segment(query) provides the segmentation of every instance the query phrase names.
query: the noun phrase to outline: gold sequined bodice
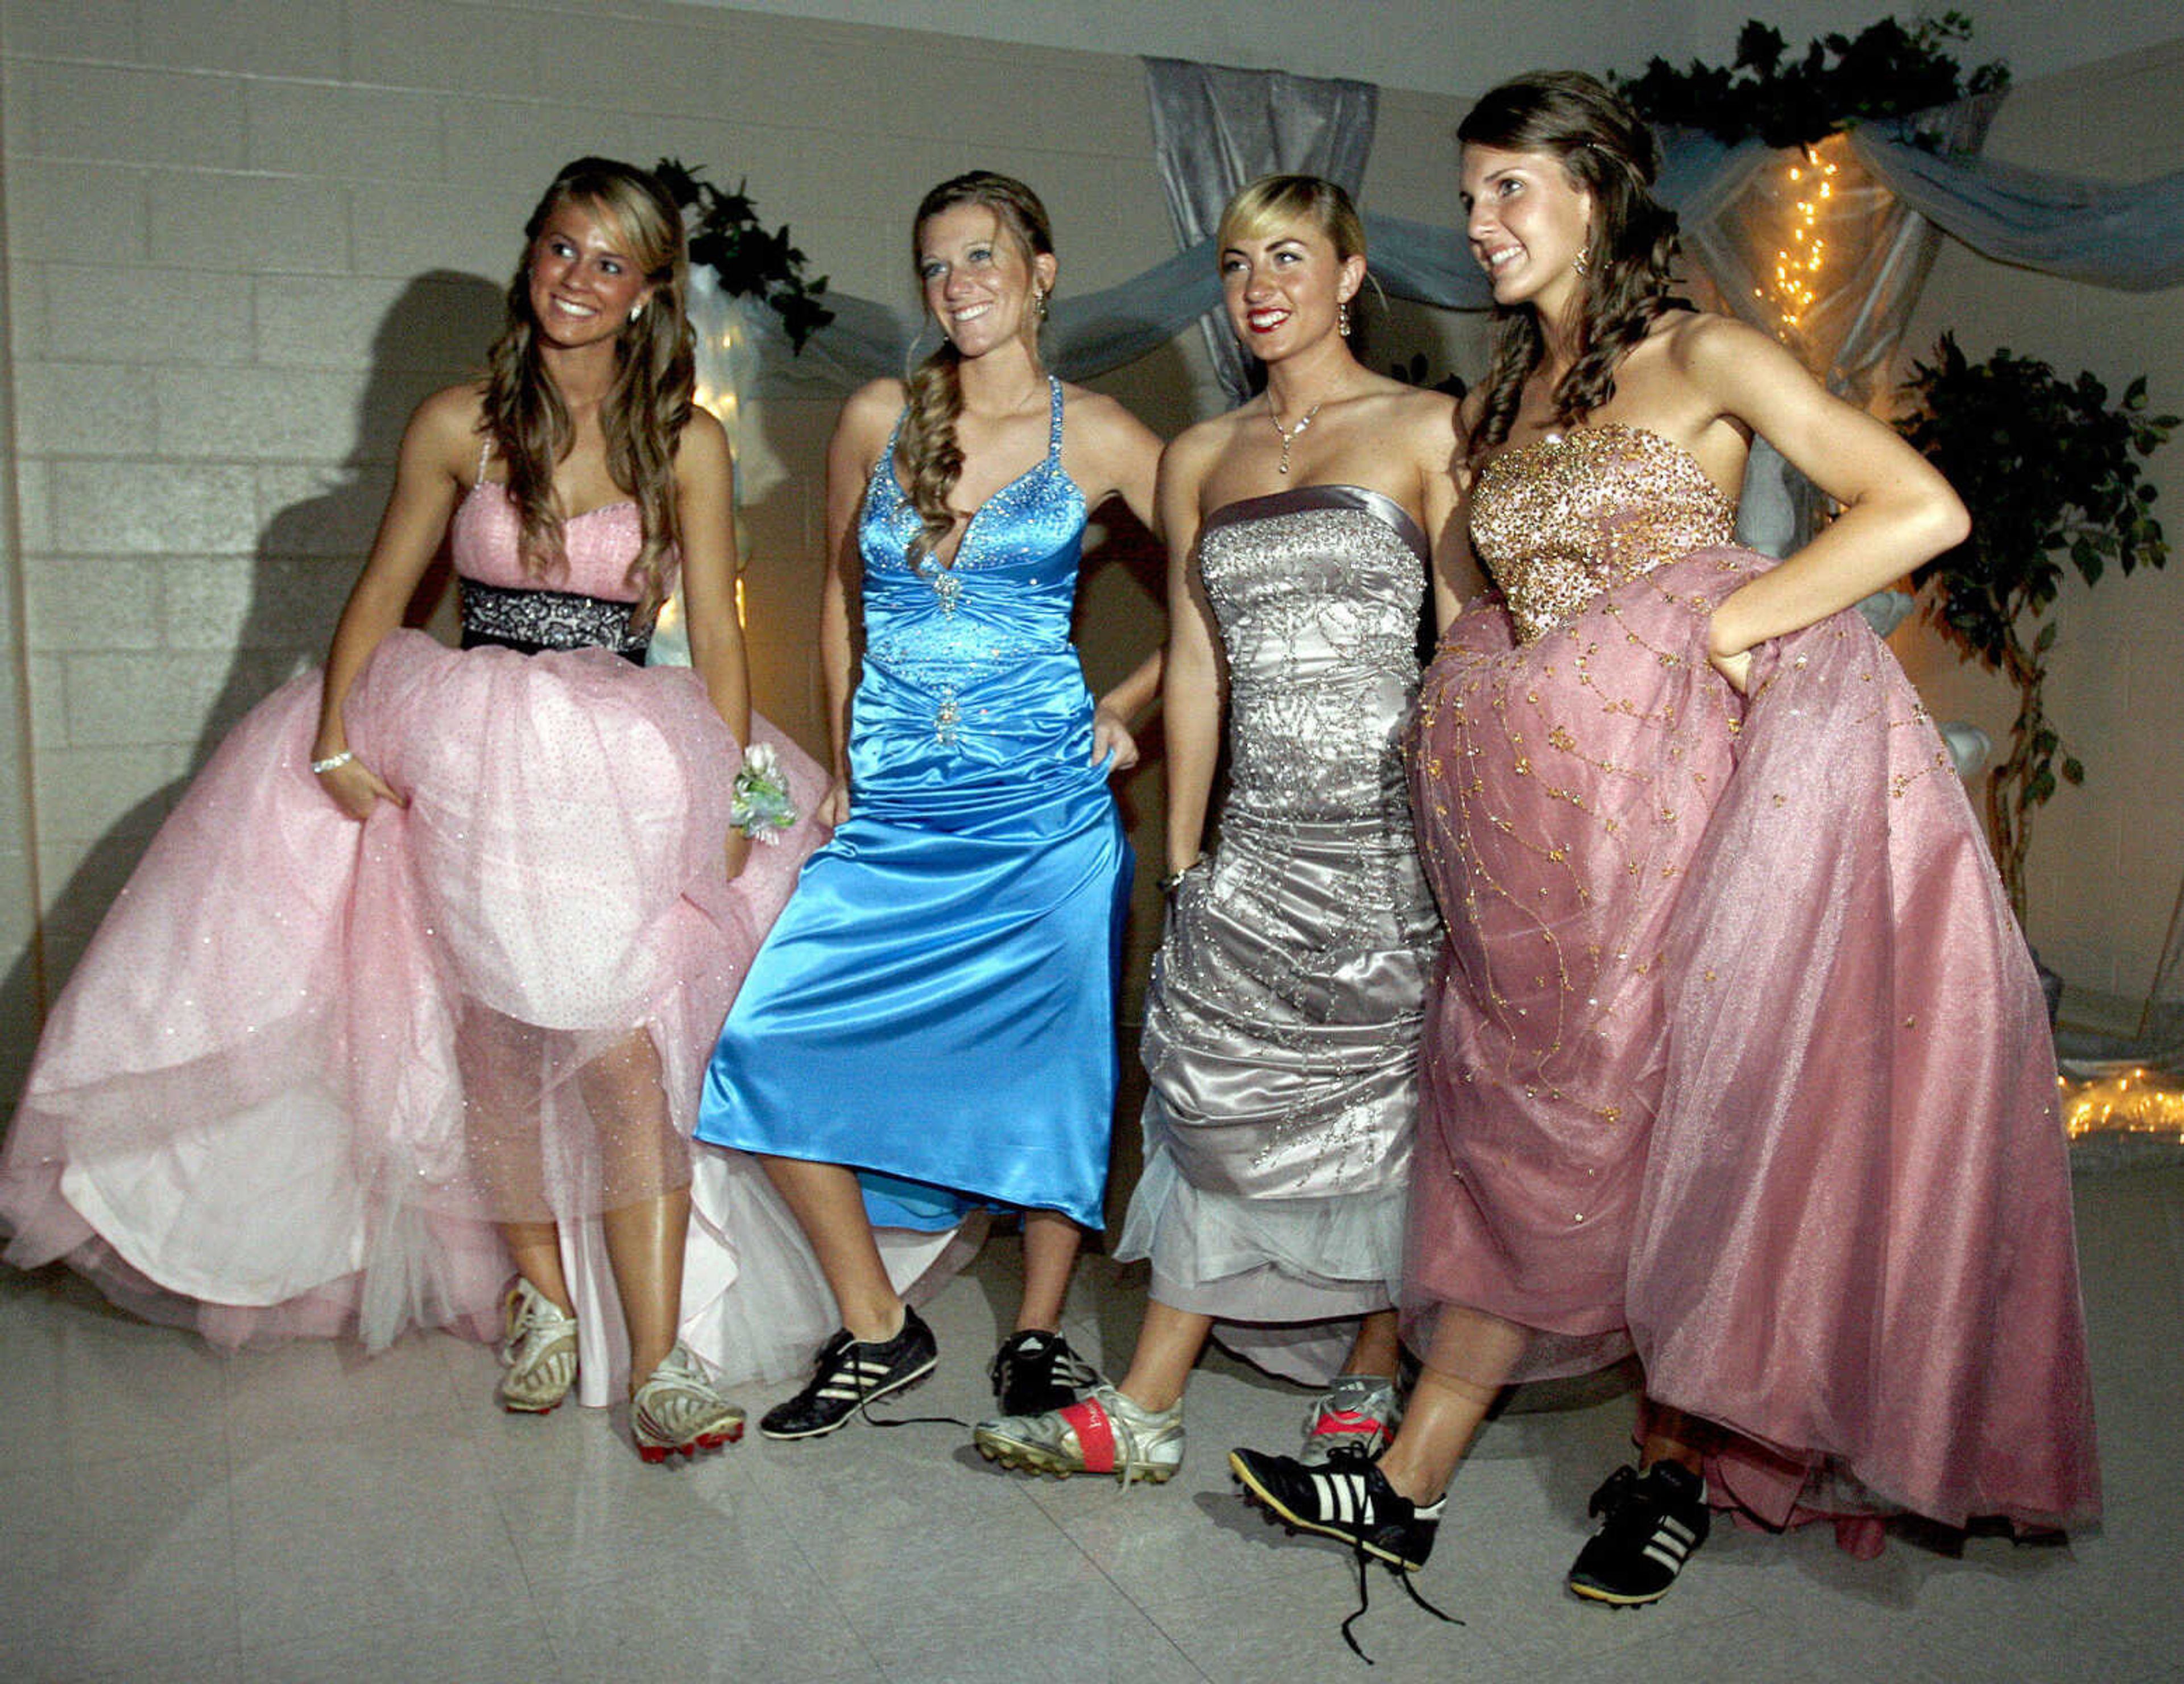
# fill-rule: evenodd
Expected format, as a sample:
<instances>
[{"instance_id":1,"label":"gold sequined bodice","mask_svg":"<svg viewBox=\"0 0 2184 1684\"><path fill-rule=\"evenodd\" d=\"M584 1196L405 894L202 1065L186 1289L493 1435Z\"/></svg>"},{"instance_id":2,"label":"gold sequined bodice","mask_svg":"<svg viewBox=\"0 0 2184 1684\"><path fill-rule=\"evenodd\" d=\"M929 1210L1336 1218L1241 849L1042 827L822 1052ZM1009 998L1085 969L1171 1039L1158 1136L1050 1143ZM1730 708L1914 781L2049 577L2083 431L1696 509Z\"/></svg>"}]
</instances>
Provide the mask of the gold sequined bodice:
<instances>
[{"instance_id":1,"label":"gold sequined bodice","mask_svg":"<svg viewBox=\"0 0 2184 1684\"><path fill-rule=\"evenodd\" d=\"M1612 422L1552 435L1491 457L1481 471L1472 502L1471 533L1477 553L1502 592L1520 643L1533 642L1570 618L1599 593L1696 549L1733 543L1736 507L1688 453L1663 434Z\"/></svg>"}]
</instances>

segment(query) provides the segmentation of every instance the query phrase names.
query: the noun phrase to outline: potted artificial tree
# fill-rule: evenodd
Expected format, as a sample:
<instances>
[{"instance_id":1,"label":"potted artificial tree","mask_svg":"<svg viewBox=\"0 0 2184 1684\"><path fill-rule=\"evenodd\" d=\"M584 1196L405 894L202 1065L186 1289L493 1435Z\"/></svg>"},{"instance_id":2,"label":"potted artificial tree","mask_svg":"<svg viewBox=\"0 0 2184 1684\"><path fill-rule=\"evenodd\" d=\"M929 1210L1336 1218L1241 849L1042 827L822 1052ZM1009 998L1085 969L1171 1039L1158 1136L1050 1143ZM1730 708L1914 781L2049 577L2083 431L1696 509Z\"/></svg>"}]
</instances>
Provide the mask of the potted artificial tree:
<instances>
[{"instance_id":1,"label":"potted artificial tree","mask_svg":"<svg viewBox=\"0 0 2184 1684\"><path fill-rule=\"evenodd\" d=\"M2050 614L2069 567L2091 586L2113 566L2123 574L2164 565L2168 552L2142 464L2179 423L2176 416L2147 415L2144 378L2135 379L2116 403L2091 372L2065 381L2047 363L2000 349L1982 363L1969 363L1951 335L1943 335L1930 363L1916 364L1903 389L1912 405L1897 427L1949 479L1973 516L1970 536L1913 575L1927 616L1964 654L2010 682L2019 701L2006 756L1987 774L1985 809L1998 868L2021 926L2026 912L2025 866L2033 813L2055 794L2058 779L2081 783L2085 770L2046 712L2043 691L2059 623Z\"/></svg>"}]
</instances>

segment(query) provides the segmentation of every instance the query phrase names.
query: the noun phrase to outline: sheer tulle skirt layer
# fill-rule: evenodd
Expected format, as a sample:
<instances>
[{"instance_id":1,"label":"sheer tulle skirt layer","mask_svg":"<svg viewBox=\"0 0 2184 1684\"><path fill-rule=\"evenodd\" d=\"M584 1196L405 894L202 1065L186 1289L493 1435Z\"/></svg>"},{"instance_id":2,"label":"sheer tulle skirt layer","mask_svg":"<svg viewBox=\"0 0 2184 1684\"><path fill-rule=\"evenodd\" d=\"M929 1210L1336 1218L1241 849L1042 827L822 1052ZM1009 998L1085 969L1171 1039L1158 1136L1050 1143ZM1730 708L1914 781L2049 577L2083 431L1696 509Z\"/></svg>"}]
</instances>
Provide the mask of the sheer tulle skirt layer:
<instances>
[{"instance_id":1,"label":"sheer tulle skirt layer","mask_svg":"<svg viewBox=\"0 0 2184 1684\"><path fill-rule=\"evenodd\" d=\"M1953 1525L1981 1514L2066 1525L2098 1513L2098 1492L2065 1155L2043 1009L2028 957L1945 751L1889 654L1851 613L1762 647L1748 702L1735 697L1703 658L1711 606L1763 562L1741 551L1697 553L1614 589L1535 644L1516 647L1498 605L1475 605L1446 640L1423 690L1412 766L1423 846L1452 934L1429 1012L1406 1285L1412 1335L1424 1343L1447 1306L1512 1323L1529 1335L1517 1378L1572 1373L1636 1348L1653 1396L1743 1436L1715 1464L1716 1486L1770 1524L1816 1513L1904 1507Z\"/></svg>"},{"instance_id":2,"label":"sheer tulle skirt layer","mask_svg":"<svg viewBox=\"0 0 2184 1684\"><path fill-rule=\"evenodd\" d=\"M1401 1183L1367 1191L1290 1199L1195 1185L1167 1142L1156 1094L1148 1097L1145 1123L1146 1158L1113 1254L1119 1261L1150 1260L1152 1299L1173 1308L1216 1318L1220 1343L1268 1371L1310 1384L1324 1384L1340 1371L1361 1316L1394 1305L1401 1257L1406 1194Z\"/></svg>"},{"instance_id":3,"label":"sheer tulle skirt layer","mask_svg":"<svg viewBox=\"0 0 2184 1684\"><path fill-rule=\"evenodd\" d=\"M357 825L328 802L307 768L320 699L316 674L276 691L225 741L153 841L56 1006L9 1139L0 1191L9 1260L27 1265L68 1257L134 1308L197 1325L218 1343L353 1329L376 1347L413 1324L488 1329L508 1268L491 1223L554 1219L580 1229L600 1212L687 1186L701 1062L752 955L817 837L808 822L728 884L721 871L736 748L691 672L641 669L600 651L526 657L496 649L459 653L406 632L388 638L359 678L347 708L352 746L407 799ZM811 761L762 722L808 813L824 787ZM749 1191L763 1244L794 1233L766 1223L763 1181ZM693 1269L726 1290L747 1272L717 1264Z\"/></svg>"}]
</instances>

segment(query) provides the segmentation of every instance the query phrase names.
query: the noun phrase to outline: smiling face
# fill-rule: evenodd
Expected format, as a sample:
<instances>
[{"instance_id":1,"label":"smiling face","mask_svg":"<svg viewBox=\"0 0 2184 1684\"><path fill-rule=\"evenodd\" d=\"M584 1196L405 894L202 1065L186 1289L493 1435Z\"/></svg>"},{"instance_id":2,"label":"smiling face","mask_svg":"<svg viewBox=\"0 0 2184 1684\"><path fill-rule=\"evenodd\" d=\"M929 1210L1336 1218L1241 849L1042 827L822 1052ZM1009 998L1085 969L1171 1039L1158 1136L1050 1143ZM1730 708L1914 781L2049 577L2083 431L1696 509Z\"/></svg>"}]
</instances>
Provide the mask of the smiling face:
<instances>
[{"instance_id":1,"label":"smiling face","mask_svg":"<svg viewBox=\"0 0 2184 1684\"><path fill-rule=\"evenodd\" d=\"M1496 303L1504 306L1528 304L1549 317L1558 316L1578 293L1583 283L1572 265L1586 249L1594 203L1554 156L1546 153L1513 152L1467 143L1462 154L1462 198L1468 216L1467 233L1473 254L1488 273Z\"/></svg>"},{"instance_id":2,"label":"smiling face","mask_svg":"<svg viewBox=\"0 0 2184 1684\"><path fill-rule=\"evenodd\" d=\"M1336 332L1340 308L1361 286L1365 265L1363 257L1342 258L1331 237L1306 217L1273 221L1253 232L1235 232L1223 246L1218 260L1229 321L1241 344L1263 361L1279 361Z\"/></svg>"},{"instance_id":3,"label":"smiling face","mask_svg":"<svg viewBox=\"0 0 2184 1684\"><path fill-rule=\"evenodd\" d=\"M571 198L549 211L532 243L528 267L529 301L538 331L548 344L567 350L614 339L630 321L631 314L650 298L653 289L619 224L591 203Z\"/></svg>"},{"instance_id":4,"label":"smiling face","mask_svg":"<svg viewBox=\"0 0 2184 1684\"><path fill-rule=\"evenodd\" d=\"M1013 339L1034 344L1039 321L1033 293L1051 290L1058 265L1051 254L1030 254L1011 234L993 207L974 202L951 205L928 218L916 231L917 267L926 306L964 358L974 358Z\"/></svg>"}]
</instances>

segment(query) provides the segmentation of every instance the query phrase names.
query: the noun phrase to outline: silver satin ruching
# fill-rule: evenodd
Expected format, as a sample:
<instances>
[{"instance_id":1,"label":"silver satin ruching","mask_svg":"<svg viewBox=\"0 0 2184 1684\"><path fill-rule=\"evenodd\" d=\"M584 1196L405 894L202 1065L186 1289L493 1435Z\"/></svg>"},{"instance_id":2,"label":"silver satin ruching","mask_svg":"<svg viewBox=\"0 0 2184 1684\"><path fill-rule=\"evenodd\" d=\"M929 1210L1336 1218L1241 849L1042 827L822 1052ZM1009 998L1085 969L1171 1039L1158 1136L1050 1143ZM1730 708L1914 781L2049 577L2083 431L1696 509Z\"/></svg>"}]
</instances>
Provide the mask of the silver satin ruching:
<instances>
[{"instance_id":1,"label":"silver satin ruching","mask_svg":"<svg viewBox=\"0 0 2184 1684\"><path fill-rule=\"evenodd\" d=\"M1417 635L1427 558L1425 538L1399 505L1369 489L1323 485L1228 505L1206 521L1200 565L1228 653L1230 776L1215 855L1180 884L1156 968L1141 1051L1152 1087L1147 1155L1164 1150L1199 1194L1284 1201L1387 1193L1402 1185L1416 1106L1415 1062L1427 973L1439 947L1439 924L1415 852L1401 743L1418 679Z\"/></svg>"}]
</instances>

